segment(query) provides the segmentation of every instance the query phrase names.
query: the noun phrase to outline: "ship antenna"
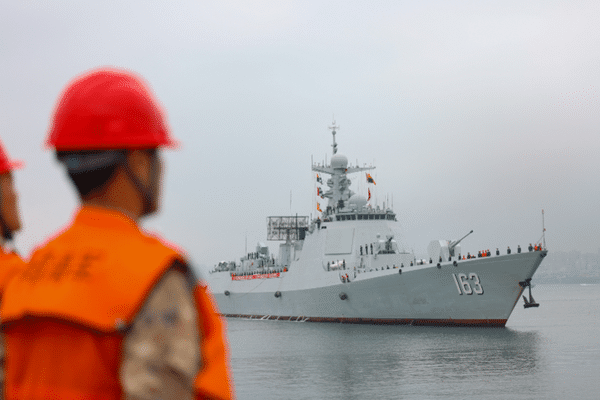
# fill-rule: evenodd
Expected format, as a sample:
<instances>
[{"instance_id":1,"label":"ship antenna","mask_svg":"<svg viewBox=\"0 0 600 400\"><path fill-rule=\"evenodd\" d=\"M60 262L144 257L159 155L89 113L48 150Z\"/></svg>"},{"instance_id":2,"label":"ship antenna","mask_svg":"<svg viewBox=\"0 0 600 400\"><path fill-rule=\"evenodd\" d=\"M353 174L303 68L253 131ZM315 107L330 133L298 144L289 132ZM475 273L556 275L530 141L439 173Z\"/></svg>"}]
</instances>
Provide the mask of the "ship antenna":
<instances>
[{"instance_id":1,"label":"ship antenna","mask_svg":"<svg viewBox=\"0 0 600 400\"><path fill-rule=\"evenodd\" d=\"M542 234L543 242L543 248L546 249L545 234L546 229L545 228L544 214L544 210L542 208L542 214L543 232L543 236Z\"/></svg>"},{"instance_id":2,"label":"ship antenna","mask_svg":"<svg viewBox=\"0 0 600 400\"><path fill-rule=\"evenodd\" d=\"M334 118L333 121L332 126L331 126L328 128L332 130L333 140L333 145L332 143L333 151L334 156L337 152L337 144L335 140L336 130L340 128L339 126L336 126L336 122Z\"/></svg>"}]
</instances>

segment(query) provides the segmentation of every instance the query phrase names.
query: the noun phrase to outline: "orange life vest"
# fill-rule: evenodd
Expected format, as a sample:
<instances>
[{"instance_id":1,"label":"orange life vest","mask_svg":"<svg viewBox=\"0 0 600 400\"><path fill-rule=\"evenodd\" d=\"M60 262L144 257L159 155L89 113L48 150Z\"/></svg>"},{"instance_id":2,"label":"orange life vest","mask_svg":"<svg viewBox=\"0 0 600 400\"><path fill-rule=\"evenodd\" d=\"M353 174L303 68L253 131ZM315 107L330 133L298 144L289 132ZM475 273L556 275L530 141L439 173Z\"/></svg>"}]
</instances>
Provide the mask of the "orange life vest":
<instances>
[{"instance_id":1,"label":"orange life vest","mask_svg":"<svg viewBox=\"0 0 600 400\"><path fill-rule=\"evenodd\" d=\"M6 362L5 399L44 398L118 399L123 395L118 373L121 357L122 330L132 322L154 286L175 261L185 262L179 253L159 240L143 234L134 221L119 212L93 207L85 206L77 214L71 226L34 253L26 269L8 283L0 311L5 330L7 351ZM197 395L229 399L232 395L221 320L217 317L207 293L203 288L197 287L194 294L197 304L202 341L201 348L203 367L196 380Z\"/></svg>"},{"instance_id":2,"label":"orange life vest","mask_svg":"<svg viewBox=\"0 0 600 400\"><path fill-rule=\"evenodd\" d=\"M3 248L0 245L0 299L2 295L4 290L4 289L11 278L21 272L25 268L26 264L15 252L5 252Z\"/></svg>"}]
</instances>

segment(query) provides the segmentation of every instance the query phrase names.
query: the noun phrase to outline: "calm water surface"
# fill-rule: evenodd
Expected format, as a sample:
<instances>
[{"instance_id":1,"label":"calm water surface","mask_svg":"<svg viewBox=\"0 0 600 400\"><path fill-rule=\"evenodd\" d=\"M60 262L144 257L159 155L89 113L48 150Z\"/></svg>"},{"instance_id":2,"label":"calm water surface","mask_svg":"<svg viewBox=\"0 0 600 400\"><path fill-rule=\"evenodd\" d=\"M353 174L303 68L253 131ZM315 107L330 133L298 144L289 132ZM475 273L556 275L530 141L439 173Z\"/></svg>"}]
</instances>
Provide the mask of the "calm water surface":
<instances>
[{"instance_id":1,"label":"calm water surface","mask_svg":"<svg viewBox=\"0 0 600 400\"><path fill-rule=\"evenodd\" d=\"M505 328L452 328L308 323L275 321L253 321L231 318L227 320L232 363L238 399L492 399L600 399L600 285L537 285L532 291L540 306L536 309L524 309L520 300Z\"/></svg>"}]
</instances>

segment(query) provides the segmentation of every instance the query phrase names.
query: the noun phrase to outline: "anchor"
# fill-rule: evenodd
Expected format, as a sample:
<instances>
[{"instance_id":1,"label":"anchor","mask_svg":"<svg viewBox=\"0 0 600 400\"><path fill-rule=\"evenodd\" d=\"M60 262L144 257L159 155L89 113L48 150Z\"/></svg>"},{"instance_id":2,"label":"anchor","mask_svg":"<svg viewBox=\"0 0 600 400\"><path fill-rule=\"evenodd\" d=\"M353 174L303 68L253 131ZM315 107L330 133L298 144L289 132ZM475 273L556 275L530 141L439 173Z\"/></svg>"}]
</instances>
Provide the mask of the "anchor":
<instances>
[{"instance_id":1,"label":"anchor","mask_svg":"<svg viewBox=\"0 0 600 400\"><path fill-rule=\"evenodd\" d=\"M524 308L537 307L539 307L539 303L535 302L535 301L532 295L531 288L531 278L529 278L524 281L519 282L519 285L524 288L529 286L529 299L524 295L523 294L524 304Z\"/></svg>"}]
</instances>

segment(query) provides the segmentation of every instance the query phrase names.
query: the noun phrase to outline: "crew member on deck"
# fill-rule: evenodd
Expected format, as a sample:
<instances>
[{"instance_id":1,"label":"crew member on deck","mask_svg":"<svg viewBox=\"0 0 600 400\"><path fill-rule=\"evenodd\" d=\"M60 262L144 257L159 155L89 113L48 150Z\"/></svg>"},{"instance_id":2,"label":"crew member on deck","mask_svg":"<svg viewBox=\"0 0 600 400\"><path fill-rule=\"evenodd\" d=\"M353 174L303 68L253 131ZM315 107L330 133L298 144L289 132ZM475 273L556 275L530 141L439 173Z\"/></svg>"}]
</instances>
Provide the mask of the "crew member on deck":
<instances>
[{"instance_id":1,"label":"crew member on deck","mask_svg":"<svg viewBox=\"0 0 600 400\"><path fill-rule=\"evenodd\" d=\"M58 101L47 144L55 149L57 158L64 165L80 196L81 204L69 225L35 250L26 269L10 281L5 290L1 310L7 350L4 392L8 399L233 399L233 385L228 364L223 322L205 285L196 278L183 252L140 229L140 219L154 213L158 208L162 171L159 147L174 147L162 110L143 80L129 71L112 69L99 69L84 74L69 84Z\"/></svg>"}]
</instances>

